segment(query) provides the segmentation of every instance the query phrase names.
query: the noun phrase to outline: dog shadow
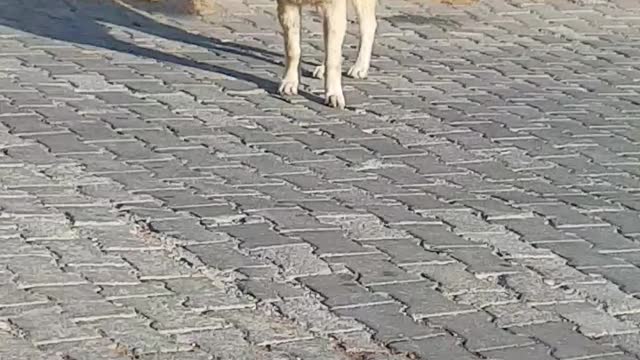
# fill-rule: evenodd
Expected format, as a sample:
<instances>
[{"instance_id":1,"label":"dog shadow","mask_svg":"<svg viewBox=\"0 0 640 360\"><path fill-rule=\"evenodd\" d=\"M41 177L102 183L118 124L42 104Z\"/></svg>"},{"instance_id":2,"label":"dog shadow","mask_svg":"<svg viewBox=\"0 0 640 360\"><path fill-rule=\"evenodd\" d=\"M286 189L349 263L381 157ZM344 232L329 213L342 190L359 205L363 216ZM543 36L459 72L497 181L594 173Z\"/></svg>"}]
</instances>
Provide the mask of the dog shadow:
<instances>
[{"instance_id":1,"label":"dog shadow","mask_svg":"<svg viewBox=\"0 0 640 360\"><path fill-rule=\"evenodd\" d=\"M213 36L206 36L190 33L177 27L159 22L119 3L109 0L0 0L0 26L8 27L25 33L75 44L101 48L151 59L161 62L194 68L220 74L251 83L273 95L277 94L279 84L275 81L215 64L201 62L151 48L139 46L116 38L110 34L110 26L125 28L172 41L201 47L219 55L231 55L241 60L248 59L274 65L283 66L281 54L257 47L224 41ZM319 101L318 97L308 93L300 92L303 97L315 102Z\"/></svg>"}]
</instances>

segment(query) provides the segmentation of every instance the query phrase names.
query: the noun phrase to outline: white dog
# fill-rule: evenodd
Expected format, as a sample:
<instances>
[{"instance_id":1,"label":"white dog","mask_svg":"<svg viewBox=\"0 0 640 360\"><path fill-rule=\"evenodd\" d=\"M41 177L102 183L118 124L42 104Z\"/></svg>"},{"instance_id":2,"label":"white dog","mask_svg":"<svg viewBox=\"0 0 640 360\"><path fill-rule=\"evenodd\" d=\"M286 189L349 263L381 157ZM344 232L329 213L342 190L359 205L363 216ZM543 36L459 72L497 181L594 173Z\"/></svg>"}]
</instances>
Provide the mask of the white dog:
<instances>
[{"instance_id":1,"label":"white dog","mask_svg":"<svg viewBox=\"0 0 640 360\"><path fill-rule=\"evenodd\" d=\"M344 108L345 104L341 80L342 48L347 26L347 0L278 0L278 18L283 28L286 54L286 70L279 90L282 95L292 95L297 94L300 78L299 72L301 52L300 42L301 22L301 9L303 5L312 5L317 7L322 13L324 24L323 29L324 34L325 56L323 64L314 71L314 76L324 78L325 98L325 103L333 107ZM351 0L356 10L359 22L360 32L359 54L355 63L350 69L348 75L354 78L365 78L368 73L377 24L376 19L376 0Z\"/></svg>"}]
</instances>

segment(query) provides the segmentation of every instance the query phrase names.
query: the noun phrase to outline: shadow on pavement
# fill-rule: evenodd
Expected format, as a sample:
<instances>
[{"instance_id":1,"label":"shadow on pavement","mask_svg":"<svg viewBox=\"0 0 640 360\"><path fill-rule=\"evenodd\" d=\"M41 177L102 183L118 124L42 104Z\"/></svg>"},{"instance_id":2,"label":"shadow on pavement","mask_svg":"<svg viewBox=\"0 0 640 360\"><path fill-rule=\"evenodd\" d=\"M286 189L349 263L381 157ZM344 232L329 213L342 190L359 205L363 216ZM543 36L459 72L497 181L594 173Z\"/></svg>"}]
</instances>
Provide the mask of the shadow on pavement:
<instances>
[{"instance_id":1,"label":"shadow on pavement","mask_svg":"<svg viewBox=\"0 0 640 360\"><path fill-rule=\"evenodd\" d=\"M280 66L283 55L260 48L222 41L214 37L193 34L174 26L164 24L111 0L0 0L0 24L18 30L39 36L77 44L92 46L152 59L163 62L195 68L222 74L251 83L271 93L276 93L278 84L273 81L243 72L213 64L200 62L120 40L110 35L109 30L103 23L131 29L173 41L200 46L215 53L230 55L240 58L249 58ZM314 95L304 93L301 95L313 101L319 101Z\"/></svg>"}]
</instances>

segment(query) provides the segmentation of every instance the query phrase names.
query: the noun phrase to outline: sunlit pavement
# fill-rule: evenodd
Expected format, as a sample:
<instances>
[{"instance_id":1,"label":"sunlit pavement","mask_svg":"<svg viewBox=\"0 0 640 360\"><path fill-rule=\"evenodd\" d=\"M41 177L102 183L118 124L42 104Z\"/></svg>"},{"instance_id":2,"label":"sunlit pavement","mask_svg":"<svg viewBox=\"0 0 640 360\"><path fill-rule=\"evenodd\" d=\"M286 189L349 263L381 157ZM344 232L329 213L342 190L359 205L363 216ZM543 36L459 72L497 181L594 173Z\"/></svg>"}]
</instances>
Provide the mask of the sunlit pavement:
<instances>
[{"instance_id":1,"label":"sunlit pavement","mask_svg":"<svg viewBox=\"0 0 640 360\"><path fill-rule=\"evenodd\" d=\"M390 359L464 360L639 359L640 343L640 4L636 1L483 1L461 7L404 0L382 1L375 54L368 81L345 79L346 112L322 106L322 82L309 77L322 55L321 23L312 12L305 12L303 83L298 97L282 98L275 94L283 67L282 43L272 1L220 0L221 13L201 20L158 13L151 16L106 1L0 0L0 360L169 359L375 360ZM345 46L345 71L353 61L357 48L357 26L352 22Z\"/></svg>"}]
</instances>

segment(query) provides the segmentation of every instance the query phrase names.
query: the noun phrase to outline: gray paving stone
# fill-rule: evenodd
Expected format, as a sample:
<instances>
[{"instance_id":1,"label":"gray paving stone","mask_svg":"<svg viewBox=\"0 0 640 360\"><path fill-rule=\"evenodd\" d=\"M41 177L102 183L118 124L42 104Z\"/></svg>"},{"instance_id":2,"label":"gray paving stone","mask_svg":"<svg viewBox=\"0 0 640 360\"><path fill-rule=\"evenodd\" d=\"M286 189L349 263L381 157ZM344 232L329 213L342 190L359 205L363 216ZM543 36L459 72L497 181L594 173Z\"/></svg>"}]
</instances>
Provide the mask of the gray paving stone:
<instances>
[{"instance_id":1,"label":"gray paving stone","mask_svg":"<svg viewBox=\"0 0 640 360\"><path fill-rule=\"evenodd\" d=\"M65 312L76 323L81 324L85 324L96 319L105 318L128 318L136 316L136 309L129 307L125 307L113 304L101 299L101 301L79 301L75 303L66 304L62 305Z\"/></svg>"},{"instance_id":2,"label":"gray paving stone","mask_svg":"<svg viewBox=\"0 0 640 360\"><path fill-rule=\"evenodd\" d=\"M525 336L518 336L497 327L491 323L491 318L487 313L481 312L462 314L451 317L434 318L429 321L459 335L466 339L465 347L472 351L485 351L507 347L528 345L535 342Z\"/></svg>"},{"instance_id":3,"label":"gray paving stone","mask_svg":"<svg viewBox=\"0 0 640 360\"><path fill-rule=\"evenodd\" d=\"M182 345L173 341L167 336L161 334L150 327L147 320L139 318L134 318L130 319L112 319L97 321L91 325L102 331L135 354L146 354L153 353L185 350L189 350L191 346Z\"/></svg>"},{"instance_id":4,"label":"gray paving stone","mask_svg":"<svg viewBox=\"0 0 640 360\"><path fill-rule=\"evenodd\" d=\"M388 206L373 206L368 208L368 211L374 214L387 224L392 225L415 225L424 224L426 225L439 222L433 218L421 216L409 210L403 206L393 205Z\"/></svg>"},{"instance_id":5,"label":"gray paving stone","mask_svg":"<svg viewBox=\"0 0 640 360\"><path fill-rule=\"evenodd\" d=\"M58 307L48 307L50 308L36 309L24 313L13 319L18 327L27 333L30 339L36 346L59 342L65 340L71 341L96 339L100 337L98 333L89 328L83 327L73 323L69 318L60 317L62 310ZM40 321L48 322L52 322L51 326L43 327L40 326Z\"/></svg>"},{"instance_id":6,"label":"gray paving stone","mask_svg":"<svg viewBox=\"0 0 640 360\"><path fill-rule=\"evenodd\" d=\"M55 263L54 258L31 257L28 262L21 261L22 259L18 258L14 258L10 261L2 261L16 276L15 283L22 288L27 288L51 285L74 285L87 283L78 273L66 272L60 269Z\"/></svg>"},{"instance_id":7,"label":"gray paving stone","mask_svg":"<svg viewBox=\"0 0 640 360\"><path fill-rule=\"evenodd\" d=\"M126 351L120 348L112 341L108 339L83 340L79 345L77 342L63 342L63 343L47 345L42 347L44 353L50 357L66 355L71 356L76 359L89 359L93 358L103 360L122 359L126 359Z\"/></svg>"},{"instance_id":8,"label":"gray paving stone","mask_svg":"<svg viewBox=\"0 0 640 360\"><path fill-rule=\"evenodd\" d=\"M638 243L629 238L624 236L617 232L615 228L610 228L593 228L571 229L570 232L587 241L594 246L594 250L597 250L601 252L631 249L636 249L640 246Z\"/></svg>"},{"instance_id":9,"label":"gray paving stone","mask_svg":"<svg viewBox=\"0 0 640 360\"><path fill-rule=\"evenodd\" d=\"M104 143L105 148L112 152L123 161L134 161L157 160L166 160L170 158L167 156L153 152L140 143L131 141L131 142Z\"/></svg>"},{"instance_id":10,"label":"gray paving stone","mask_svg":"<svg viewBox=\"0 0 640 360\"><path fill-rule=\"evenodd\" d=\"M346 342L343 338L348 338L347 334L363 333L368 335L369 340L362 343L365 347L370 345L371 335L366 332L366 327L360 323L352 319L339 317L325 306L316 300L307 296L288 299L275 304L278 309L283 313L288 314L288 317L301 324L306 324L311 332L330 334L336 338L339 342ZM391 355L386 351L380 351L386 355ZM373 352L380 352L377 348Z\"/></svg>"},{"instance_id":11,"label":"gray paving stone","mask_svg":"<svg viewBox=\"0 0 640 360\"><path fill-rule=\"evenodd\" d=\"M90 281L92 283L100 286L113 285L137 285L140 281L135 272L128 268L105 269L105 268L96 267L94 268L84 268L79 270L79 274Z\"/></svg>"},{"instance_id":12,"label":"gray paving stone","mask_svg":"<svg viewBox=\"0 0 640 360\"><path fill-rule=\"evenodd\" d=\"M324 155L319 155L307 149L300 144L294 143L284 143L282 144L261 144L258 146L268 152L269 152L281 157L291 164L301 165L313 162L324 161L330 161L331 157Z\"/></svg>"},{"instance_id":13,"label":"gray paving stone","mask_svg":"<svg viewBox=\"0 0 640 360\"><path fill-rule=\"evenodd\" d=\"M546 205L534 205L529 208L545 216L556 228L565 229L588 227L604 227L608 225L601 220L582 214L576 210L568 206L559 204L550 204Z\"/></svg>"},{"instance_id":14,"label":"gray paving stone","mask_svg":"<svg viewBox=\"0 0 640 360\"><path fill-rule=\"evenodd\" d=\"M628 264L620 259L592 251L592 245L584 241L573 241L571 242L547 243L537 244L535 247L549 249L554 253L568 260L568 264L573 267L583 268L594 267L623 266Z\"/></svg>"},{"instance_id":15,"label":"gray paving stone","mask_svg":"<svg viewBox=\"0 0 640 360\"><path fill-rule=\"evenodd\" d=\"M212 330L221 329L226 325L224 319L214 315L210 314L209 315L196 312L182 305L183 297L162 297L121 299L116 301L117 304L128 306L135 309L142 314L154 321L152 325L153 329L158 330L160 333L169 334L181 333L193 331Z\"/></svg>"},{"instance_id":16,"label":"gray paving stone","mask_svg":"<svg viewBox=\"0 0 640 360\"><path fill-rule=\"evenodd\" d=\"M622 321L588 304L581 303L579 304L559 304L554 306L554 310L558 312L563 317L578 325L578 330L583 334L592 338L597 338L608 335L618 335L628 333L634 333L639 330L634 324Z\"/></svg>"},{"instance_id":17,"label":"gray paving stone","mask_svg":"<svg viewBox=\"0 0 640 360\"><path fill-rule=\"evenodd\" d=\"M345 266L353 272L359 275L359 282L365 285L383 284L393 282L401 282L405 281L422 280L418 275L405 272L403 269L386 259L386 256L378 254L361 255L333 257L327 259L327 262L334 264L341 264Z\"/></svg>"},{"instance_id":18,"label":"gray paving stone","mask_svg":"<svg viewBox=\"0 0 640 360\"><path fill-rule=\"evenodd\" d=\"M570 290L551 287L546 284L543 278L534 273L521 273L507 276L504 279L505 283L509 288L513 289L523 296L523 299L533 304L544 304L565 303L578 302L582 301L582 297L578 294Z\"/></svg>"},{"instance_id":19,"label":"gray paving stone","mask_svg":"<svg viewBox=\"0 0 640 360\"><path fill-rule=\"evenodd\" d=\"M302 209L290 208L288 209L272 209L259 212L257 214L261 215L275 223L280 232L285 233L294 233L310 231L329 231L338 229L337 227L322 223Z\"/></svg>"},{"instance_id":20,"label":"gray paving stone","mask_svg":"<svg viewBox=\"0 0 640 360\"><path fill-rule=\"evenodd\" d=\"M366 288L356 282L352 275L344 274L331 274L333 275L316 276L301 278L301 282L324 297L325 297L324 303L330 307L342 307L351 305L355 305L386 302L389 300L383 296L369 292Z\"/></svg>"},{"instance_id":21,"label":"gray paving stone","mask_svg":"<svg viewBox=\"0 0 640 360\"><path fill-rule=\"evenodd\" d=\"M611 346L617 346L635 355L638 351L638 334L631 334L629 335L623 335L607 337L600 339L600 343Z\"/></svg>"},{"instance_id":22,"label":"gray paving stone","mask_svg":"<svg viewBox=\"0 0 640 360\"><path fill-rule=\"evenodd\" d=\"M434 335L443 333L443 331L415 322L410 318L405 316L401 311L401 307L395 304L380 305L340 309L335 311L339 315L353 318L371 328L374 332L374 338L379 341L386 343L396 340Z\"/></svg>"},{"instance_id":23,"label":"gray paving stone","mask_svg":"<svg viewBox=\"0 0 640 360\"><path fill-rule=\"evenodd\" d=\"M466 248L454 249L447 252L457 260L467 265L467 270L478 277L499 276L516 273L522 270L503 260L492 251L491 249L478 247L480 248Z\"/></svg>"},{"instance_id":24,"label":"gray paving stone","mask_svg":"<svg viewBox=\"0 0 640 360\"><path fill-rule=\"evenodd\" d=\"M424 241L423 244L426 248L440 248L474 246L476 245L473 244L461 237L448 230L446 226L442 225L404 225L400 227L407 231L407 232Z\"/></svg>"},{"instance_id":25,"label":"gray paving stone","mask_svg":"<svg viewBox=\"0 0 640 360\"><path fill-rule=\"evenodd\" d=\"M113 255L107 255L101 252L97 245L88 240L79 240L57 241L45 241L40 243L59 257L59 262L68 266L105 266L126 267L127 263L120 257Z\"/></svg>"},{"instance_id":26,"label":"gray paving stone","mask_svg":"<svg viewBox=\"0 0 640 360\"><path fill-rule=\"evenodd\" d=\"M385 253L390 256L392 262L399 266L410 264L419 263L442 262L450 261L453 260L444 254L428 251L421 245L421 241L417 239L394 239L392 240L378 240L367 243L366 241L362 243L366 245L372 246Z\"/></svg>"},{"instance_id":27,"label":"gray paving stone","mask_svg":"<svg viewBox=\"0 0 640 360\"><path fill-rule=\"evenodd\" d=\"M601 345L580 334L576 333L572 330L572 325L567 323L548 323L550 324L535 325L519 328L511 329L518 333L527 335L540 340L551 348L551 354L554 358L563 359L570 359L582 357L586 354L603 357L622 354L620 350L613 347Z\"/></svg>"},{"instance_id":28,"label":"gray paving stone","mask_svg":"<svg viewBox=\"0 0 640 360\"><path fill-rule=\"evenodd\" d=\"M209 354L214 353L223 358L238 360L248 358L257 358L262 357L268 359L277 359L281 354L278 353L270 355L268 351L261 347L256 346L248 342L244 337L242 331L236 328L230 328L218 331L200 332L190 333L181 335L178 339L180 343L191 344L195 343Z\"/></svg>"},{"instance_id":29,"label":"gray paving stone","mask_svg":"<svg viewBox=\"0 0 640 360\"><path fill-rule=\"evenodd\" d=\"M3 109L3 115L0 119L0 122L8 129L10 133L18 135L27 135L35 133L62 131L63 128L53 126L42 121L42 117L32 114L17 114L9 116L7 109Z\"/></svg>"},{"instance_id":30,"label":"gray paving stone","mask_svg":"<svg viewBox=\"0 0 640 360\"><path fill-rule=\"evenodd\" d=\"M244 224L232 226L227 226L219 228L219 230L229 234L240 241L240 246L249 249L283 245L301 243L293 237L284 236L275 230L267 223L257 223L255 224ZM311 233L305 235L313 236Z\"/></svg>"},{"instance_id":31,"label":"gray paving stone","mask_svg":"<svg viewBox=\"0 0 640 360\"><path fill-rule=\"evenodd\" d=\"M28 341L24 339L17 338L7 332L0 332L0 344L3 344L0 348L0 355L9 360L15 360L27 358L34 359L34 360L51 358L51 356L46 353L39 350Z\"/></svg>"},{"instance_id":32,"label":"gray paving stone","mask_svg":"<svg viewBox=\"0 0 640 360\"><path fill-rule=\"evenodd\" d=\"M273 301L281 299L287 299L296 298L304 296L304 291L288 283L264 283L263 281L255 280L248 280L240 283L239 286L243 291L257 298L267 301Z\"/></svg>"},{"instance_id":33,"label":"gray paving stone","mask_svg":"<svg viewBox=\"0 0 640 360\"><path fill-rule=\"evenodd\" d=\"M161 201L166 205L173 208L182 208L190 206L197 206L219 204L221 203L219 201L207 199L206 197L197 195L190 191L169 189L165 190L150 190L142 191L139 193L149 195Z\"/></svg>"},{"instance_id":34,"label":"gray paving stone","mask_svg":"<svg viewBox=\"0 0 640 360\"><path fill-rule=\"evenodd\" d=\"M344 79L348 111L328 109L316 98L322 81L308 79L306 71L322 54L319 22L304 24L313 35L304 45L315 60L303 64L303 95L284 99L271 93L277 86L283 51L271 2L240 3L219 0L226 13L196 19L158 10L165 5L136 3L133 8L92 0L69 4L60 0L37 3L0 0L0 126L0 243L0 359L212 359L480 359L632 359L638 356L638 243L639 136L634 81L640 74L635 67L638 5L627 0L528 3L512 0L489 0L458 6L443 3L424 5L401 0L382 4L369 80ZM345 58L353 60L357 38L350 32L345 41Z\"/></svg>"},{"instance_id":35,"label":"gray paving stone","mask_svg":"<svg viewBox=\"0 0 640 360\"><path fill-rule=\"evenodd\" d=\"M128 252L118 252L119 255L136 269L138 277L142 280L156 280L187 277L193 274L193 270L187 268L175 260L163 258L164 253L161 251L130 251Z\"/></svg>"},{"instance_id":36,"label":"gray paving stone","mask_svg":"<svg viewBox=\"0 0 640 360\"><path fill-rule=\"evenodd\" d=\"M46 297L39 295L30 293L24 290L19 288L15 285L10 283L2 284L2 287L0 289L2 296L2 307L20 306L37 305L44 305L50 302Z\"/></svg>"},{"instance_id":37,"label":"gray paving stone","mask_svg":"<svg viewBox=\"0 0 640 360\"><path fill-rule=\"evenodd\" d=\"M222 271L227 271L234 270L245 267L252 267L262 265L262 262L244 256L239 252L237 250L233 244L225 243L212 244L192 245L185 247L201 259L205 264Z\"/></svg>"},{"instance_id":38,"label":"gray paving stone","mask_svg":"<svg viewBox=\"0 0 640 360\"><path fill-rule=\"evenodd\" d=\"M480 359L477 356L465 349L462 345L463 340L452 336L448 334L441 335L424 339L418 339L391 343L390 347L395 350L401 352L411 353L416 355L420 358L430 359L430 358L447 360L445 359L467 360Z\"/></svg>"},{"instance_id":39,"label":"gray paving stone","mask_svg":"<svg viewBox=\"0 0 640 360\"><path fill-rule=\"evenodd\" d=\"M496 325L502 328L509 328L515 326L521 326L525 325L545 323L549 322L560 321L561 319L557 314L552 311L548 311L543 308L533 307L530 305L525 303L504 301L504 303L496 302L483 308L490 313L496 318Z\"/></svg>"},{"instance_id":40,"label":"gray paving stone","mask_svg":"<svg viewBox=\"0 0 640 360\"><path fill-rule=\"evenodd\" d=\"M435 211L444 210L452 208L455 209L459 207L445 202L437 199L433 196L429 195L422 195L424 194L416 195L416 193L404 196L390 196L388 197L394 199L407 206L413 210L419 213L427 213L431 211Z\"/></svg>"},{"instance_id":41,"label":"gray paving stone","mask_svg":"<svg viewBox=\"0 0 640 360\"><path fill-rule=\"evenodd\" d=\"M628 267L610 268L595 269L589 270L589 273L594 274L598 274L603 276L620 287L624 291L628 293L635 294L640 292L640 286L634 281L640 273L640 268L633 266Z\"/></svg>"},{"instance_id":42,"label":"gray paving stone","mask_svg":"<svg viewBox=\"0 0 640 360\"><path fill-rule=\"evenodd\" d=\"M470 292L479 292L497 290L497 288L488 281L476 278L474 275L466 270L466 265L458 262L448 262L439 264L421 264L417 266L409 267L404 268L410 273L419 273L427 278L440 284L441 291L452 294L458 294Z\"/></svg>"},{"instance_id":43,"label":"gray paving stone","mask_svg":"<svg viewBox=\"0 0 640 360\"><path fill-rule=\"evenodd\" d=\"M626 211L624 212L598 213L598 216L618 228L621 233L626 235L627 234L632 236L635 235L640 234L640 216L638 213L631 211Z\"/></svg>"},{"instance_id":44,"label":"gray paving stone","mask_svg":"<svg viewBox=\"0 0 640 360\"><path fill-rule=\"evenodd\" d=\"M190 351L178 351L166 353L159 352L141 355L139 357L140 359L153 360L172 360L176 359L193 360L207 360L211 359L211 354L209 353L194 349Z\"/></svg>"},{"instance_id":45,"label":"gray paving stone","mask_svg":"<svg viewBox=\"0 0 640 360\"><path fill-rule=\"evenodd\" d=\"M535 344L537 345L496 350L482 353L487 359L498 360L518 359L527 360L551 360L555 358L550 355L551 349L548 348L541 344Z\"/></svg>"},{"instance_id":46,"label":"gray paving stone","mask_svg":"<svg viewBox=\"0 0 640 360\"><path fill-rule=\"evenodd\" d=\"M420 319L468 313L476 311L471 306L460 305L449 299L435 289L435 284L427 281L425 282L412 282L372 286L368 287L375 292L385 293L407 306L404 311L415 319Z\"/></svg>"},{"instance_id":47,"label":"gray paving stone","mask_svg":"<svg viewBox=\"0 0 640 360\"><path fill-rule=\"evenodd\" d=\"M361 244L348 238L340 231L305 231L305 232L297 234L297 237L310 244L315 248L313 252L321 257L326 257L346 255L359 255L369 253L377 253L376 249L372 246L367 246L367 243Z\"/></svg>"}]
</instances>

